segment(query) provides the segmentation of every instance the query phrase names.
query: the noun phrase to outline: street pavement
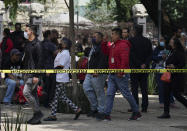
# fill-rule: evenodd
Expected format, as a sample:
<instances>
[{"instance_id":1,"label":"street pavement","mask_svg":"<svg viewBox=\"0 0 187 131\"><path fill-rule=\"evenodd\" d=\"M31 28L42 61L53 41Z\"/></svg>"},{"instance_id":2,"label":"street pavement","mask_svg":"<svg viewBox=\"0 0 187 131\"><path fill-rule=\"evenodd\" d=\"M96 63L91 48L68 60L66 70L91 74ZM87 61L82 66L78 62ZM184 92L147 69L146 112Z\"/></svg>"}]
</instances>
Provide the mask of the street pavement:
<instances>
[{"instance_id":1,"label":"street pavement","mask_svg":"<svg viewBox=\"0 0 187 131\"><path fill-rule=\"evenodd\" d=\"M113 111L111 115L112 119L112 121L97 121L97 120L93 118L89 118L84 114L81 115L79 120L73 120L74 114L66 114L58 113L57 116L58 120L53 122L48 122L42 121L42 124L38 125L27 125L27 131L187 131L187 112L186 108L182 105L180 103L176 102L176 104L178 108L171 108L171 119L158 119L157 116L161 115L163 111L163 108L160 108L158 102L158 96L149 96L149 105L148 112L146 113L142 113L142 116L143 115L141 119L137 121L127 121L131 114L126 111L130 108L126 100L120 95L116 95ZM10 116L11 116L15 117L18 106L8 106L1 105L2 110L1 113L6 113ZM25 114L25 118L30 118L32 114L32 110L29 108L24 108L22 109ZM50 110L43 107L41 107L42 110L44 114L44 118L48 116L50 114ZM4 130L2 126L2 131Z\"/></svg>"}]
</instances>

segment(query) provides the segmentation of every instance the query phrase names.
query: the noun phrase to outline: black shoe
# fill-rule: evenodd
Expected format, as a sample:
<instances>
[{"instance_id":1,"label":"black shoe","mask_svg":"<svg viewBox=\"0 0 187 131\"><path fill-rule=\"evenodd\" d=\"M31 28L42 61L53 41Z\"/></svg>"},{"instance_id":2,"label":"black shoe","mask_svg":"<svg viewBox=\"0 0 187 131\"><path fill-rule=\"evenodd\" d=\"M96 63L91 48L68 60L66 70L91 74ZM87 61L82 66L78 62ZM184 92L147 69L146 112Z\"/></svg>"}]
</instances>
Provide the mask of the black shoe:
<instances>
[{"instance_id":1,"label":"black shoe","mask_svg":"<svg viewBox=\"0 0 187 131\"><path fill-rule=\"evenodd\" d=\"M25 123L30 124L34 117L34 114L33 117Z\"/></svg>"},{"instance_id":2,"label":"black shoe","mask_svg":"<svg viewBox=\"0 0 187 131\"><path fill-rule=\"evenodd\" d=\"M97 113L96 116L96 120L100 120L98 121L103 120L105 119L105 114L101 113Z\"/></svg>"},{"instance_id":3,"label":"black shoe","mask_svg":"<svg viewBox=\"0 0 187 131\"><path fill-rule=\"evenodd\" d=\"M27 121L27 124L40 124L42 122L40 121L43 116L43 113L40 111L37 112L35 112L33 116L30 120Z\"/></svg>"},{"instance_id":4,"label":"black shoe","mask_svg":"<svg viewBox=\"0 0 187 131\"><path fill-rule=\"evenodd\" d=\"M129 112L133 112L132 109L128 109L127 111Z\"/></svg>"},{"instance_id":5,"label":"black shoe","mask_svg":"<svg viewBox=\"0 0 187 131\"><path fill-rule=\"evenodd\" d=\"M80 108L79 108L75 115L74 120L77 120L79 117L82 111Z\"/></svg>"},{"instance_id":6,"label":"black shoe","mask_svg":"<svg viewBox=\"0 0 187 131\"><path fill-rule=\"evenodd\" d=\"M146 113L147 113L147 109L143 108L141 111L141 112Z\"/></svg>"},{"instance_id":7,"label":"black shoe","mask_svg":"<svg viewBox=\"0 0 187 131\"><path fill-rule=\"evenodd\" d=\"M162 115L157 117L157 118L164 119L169 119L170 117L169 113L163 113Z\"/></svg>"},{"instance_id":8,"label":"black shoe","mask_svg":"<svg viewBox=\"0 0 187 131\"><path fill-rule=\"evenodd\" d=\"M142 117L141 113L139 112L133 112L131 116L128 120L139 120L140 118L141 117Z\"/></svg>"},{"instance_id":9,"label":"black shoe","mask_svg":"<svg viewBox=\"0 0 187 131\"><path fill-rule=\"evenodd\" d=\"M56 121L58 119L56 117L50 116L42 120L45 121Z\"/></svg>"},{"instance_id":10,"label":"black shoe","mask_svg":"<svg viewBox=\"0 0 187 131\"><path fill-rule=\"evenodd\" d=\"M111 121L111 116L109 115L105 115L104 121Z\"/></svg>"},{"instance_id":11,"label":"black shoe","mask_svg":"<svg viewBox=\"0 0 187 131\"><path fill-rule=\"evenodd\" d=\"M35 125L40 124L41 124L41 121L39 120L34 119L28 123L27 124Z\"/></svg>"},{"instance_id":12,"label":"black shoe","mask_svg":"<svg viewBox=\"0 0 187 131\"><path fill-rule=\"evenodd\" d=\"M42 106L46 107L44 108L50 108L49 104L46 104Z\"/></svg>"},{"instance_id":13,"label":"black shoe","mask_svg":"<svg viewBox=\"0 0 187 131\"><path fill-rule=\"evenodd\" d=\"M95 117L98 111L97 110L93 111L91 110L87 115L87 117Z\"/></svg>"},{"instance_id":14,"label":"black shoe","mask_svg":"<svg viewBox=\"0 0 187 131\"><path fill-rule=\"evenodd\" d=\"M35 117L36 119L41 120L42 116L43 118L43 113L40 111L39 111L35 113Z\"/></svg>"}]
</instances>

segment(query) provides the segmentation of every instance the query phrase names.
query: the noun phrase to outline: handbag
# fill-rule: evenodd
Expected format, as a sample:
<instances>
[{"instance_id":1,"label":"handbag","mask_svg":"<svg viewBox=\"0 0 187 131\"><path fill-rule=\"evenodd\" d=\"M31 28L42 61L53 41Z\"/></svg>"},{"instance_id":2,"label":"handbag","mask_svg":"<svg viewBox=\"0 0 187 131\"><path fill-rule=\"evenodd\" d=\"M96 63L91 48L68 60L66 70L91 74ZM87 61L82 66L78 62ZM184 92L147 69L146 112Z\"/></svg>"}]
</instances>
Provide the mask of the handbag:
<instances>
[{"instance_id":1,"label":"handbag","mask_svg":"<svg viewBox=\"0 0 187 131\"><path fill-rule=\"evenodd\" d=\"M171 82L171 73L169 72L164 72L161 77L160 79L164 82L169 83Z\"/></svg>"}]
</instances>

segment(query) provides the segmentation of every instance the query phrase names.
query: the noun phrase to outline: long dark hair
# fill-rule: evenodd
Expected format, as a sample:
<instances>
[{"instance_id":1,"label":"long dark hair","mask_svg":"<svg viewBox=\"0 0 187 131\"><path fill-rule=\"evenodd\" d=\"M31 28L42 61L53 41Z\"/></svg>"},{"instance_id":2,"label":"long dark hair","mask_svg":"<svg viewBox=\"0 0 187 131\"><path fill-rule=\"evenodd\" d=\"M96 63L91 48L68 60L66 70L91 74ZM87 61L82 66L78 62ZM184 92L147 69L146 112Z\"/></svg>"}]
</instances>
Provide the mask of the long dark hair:
<instances>
[{"instance_id":1,"label":"long dark hair","mask_svg":"<svg viewBox=\"0 0 187 131\"><path fill-rule=\"evenodd\" d=\"M181 43L179 39L177 38L175 38L174 41L174 46L176 51L185 52L184 48Z\"/></svg>"}]
</instances>

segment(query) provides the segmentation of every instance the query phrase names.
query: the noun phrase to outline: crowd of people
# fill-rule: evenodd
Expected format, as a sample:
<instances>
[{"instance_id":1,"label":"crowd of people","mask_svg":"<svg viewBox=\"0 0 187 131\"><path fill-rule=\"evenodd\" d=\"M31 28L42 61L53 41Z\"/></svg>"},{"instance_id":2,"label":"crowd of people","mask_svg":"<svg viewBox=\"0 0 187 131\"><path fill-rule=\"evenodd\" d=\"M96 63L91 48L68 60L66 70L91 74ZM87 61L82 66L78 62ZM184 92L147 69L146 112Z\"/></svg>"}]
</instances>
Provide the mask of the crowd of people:
<instances>
[{"instance_id":1,"label":"crowd of people","mask_svg":"<svg viewBox=\"0 0 187 131\"><path fill-rule=\"evenodd\" d=\"M85 45L88 41L85 37L82 42L79 37L76 43L77 65L77 69L150 69L181 69L185 68L185 62L187 39L187 35L179 29L168 42L163 36L154 48L151 41L142 35L143 29L141 25L135 25L135 33L133 37L129 35L129 28L116 28L112 29L111 36L99 32L95 32L90 40L91 44ZM33 25L26 25L25 30L21 31L21 24L17 23L15 26L15 31L11 33L9 29L5 28L3 33L4 37L0 45L1 59L1 69L70 69L71 61L70 48L71 50L72 43L68 38L64 37L59 40L59 35L57 30L47 30L43 33L44 41L39 41L37 37L37 28ZM148 111L149 102L148 93L148 74L142 74L112 73L110 74L78 74L78 78L83 88L84 92L90 103L90 112L86 115L89 117L94 117L98 120L111 120L111 114L116 91L120 91L123 96L128 102L130 107L127 111L132 113L128 120L137 120L142 116L142 112L145 113ZM22 93L25 100L33 110L33 117L26 122L29 124L40 124L43 114L40 108L38 94L37 86L43 84L43 89L47 95L44 102L44 106L51 109L51 114L43 121L57 121L56 113L59 100L61 100L70 106L74 110L75 114L74 120L78 119L81 113L81 108L76 105L67 97L66 92L67 83L71 82L69 73L55 74L15 74L5 74L5 83L8 87L3 101L4 105L10 105L15 91L16 87L24 86ZM171 82L167 83L161 80L162 73L157 73L155 78L156 80L158 90L160 107L164 108L164 113L157 118L170 118L170 106L175 107L175 98L187 108L187 99L181 94L182 84L185 77L184 74L174 73L171 74ZM138 88L140 87L142 95L141 111L139 107ZM106 80L107 82L107 89L105 90ZM131 85L131 89L129 89L129 85Z\"/></svg>"}]
</instances>

